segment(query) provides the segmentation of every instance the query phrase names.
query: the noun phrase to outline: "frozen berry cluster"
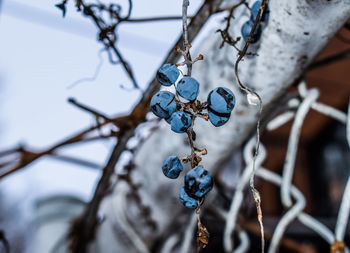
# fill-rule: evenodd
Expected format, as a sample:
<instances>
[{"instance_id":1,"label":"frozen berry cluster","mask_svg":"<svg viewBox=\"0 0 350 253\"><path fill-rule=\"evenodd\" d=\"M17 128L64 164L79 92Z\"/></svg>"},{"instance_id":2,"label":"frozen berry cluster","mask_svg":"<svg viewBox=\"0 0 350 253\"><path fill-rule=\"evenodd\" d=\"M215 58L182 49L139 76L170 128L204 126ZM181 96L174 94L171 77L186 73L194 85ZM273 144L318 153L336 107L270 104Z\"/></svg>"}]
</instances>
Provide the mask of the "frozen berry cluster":
<instances>
[{"instance_id":1,"label":"frozen berry cluster","mask_svg":"<svg viewBox=\"0 0 350 253\"><path fill-rule=\"evenodd\" d=\"M169 123L172 130L177 133L187 133L189 138L192 152L189 156L182 158L175 156L170 156L163 161L162 170L165 176L172 179L176 179L183 170L183 163L190 162L192 168L185 176L184 185L180 191L179 198L181 203L188 208L196 208L203 199L206 194L213 188L213 179L209 172L200 165L201 156L207 153L206 149L201 149L194 147L193 142L196 136L193 128L194 120L198 117L208 120L216 127L224 125L229 119L232 111L235 105L235 97L231 90L223 87L219 87L211 91L207 97L207 101L202 103L197 99L199 92L199 82L191 76L184 76L177 82L180 72L176 65L170 64L164 64L158 71L156 77L160 84L164 86L175 85L176 94L166 91L160 91L152 97L150 104L151 110L156 116L164 119ZM187 101L182 103L180 97Z\"/></svg>"},{"instance_id":2,"label":"frozen berry cluster","mask_svg":"<svg viewBox=\"0 0 350 253\"><path fill-rule=\"evenodd\" d=\"M241 29L241 33L244 40L247 41L254 24L254 22L259 12L260 7L262 3L262 1L255 1L250 10L251 12L250 20L244 23ZM260 39L262 31L262 28L260 23L258 23L250 42L255 43ZM267 5L263 13L260 21L263 22L267 22L269 18L270 12L268 5Z\"/></svg>"}]
</instances>

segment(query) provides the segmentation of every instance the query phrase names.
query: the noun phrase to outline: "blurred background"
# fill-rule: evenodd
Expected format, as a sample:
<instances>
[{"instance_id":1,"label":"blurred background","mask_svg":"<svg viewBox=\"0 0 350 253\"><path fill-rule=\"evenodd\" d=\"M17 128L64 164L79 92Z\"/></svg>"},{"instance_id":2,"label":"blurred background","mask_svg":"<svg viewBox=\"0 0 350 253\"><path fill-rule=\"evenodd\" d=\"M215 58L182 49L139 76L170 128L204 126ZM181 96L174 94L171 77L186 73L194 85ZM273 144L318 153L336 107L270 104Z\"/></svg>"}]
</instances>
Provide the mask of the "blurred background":
<instances>
[{"instance_id":1,"label":"blurred background","mask_svg":"<svg viewBox=\"0 0 350 253\"><path fill-rule=\"evenodd\" d=\"M95 119L67 102L68 97L72 97L109 115L127 114L140 97L141 92L135 89L122 68L109 62L108 54L97 40L97 29L90 19L77 12L73 1L68 2L66 16L62 18L62 11L54 6L61 1L32 0L0 0L0 151L23 146L33 150L40 151L89 126L95 124ZM27 167L2 180L0 186L0 230L6 231L6 237L11 243L11 252L38 252L31 247L35 244L30 231L36 227L35 223L45 219L57 220L57 224L62 224L62 219L67 221L81 210L82 203L90 199L100 174L99 168L103 166L115 141L107 139L82 145L74 145L64 149L59 155L89 160L91 167L58 160L53 156L40 159ZM147 85L175 41L182 34L182 20L172 20L159 22L127 23L118 27L118 46L123 55L133 68L137 81L143 90ZM178 16L181 12L181 5L176 1L145 1L135 0L131 17ZM202 39L205 34L223 19L218 14L204 29L193 44ZM194 14L202 2L193 0L189 8L189 14ZM53 231L61 229L59 225L54 225ZM119 1L123 6L127 7L127 1ZM53 245L43 245L44 251ZM61 211L70 209L66 214ZM39 242L45 244L46 239Z\"/></svg>"},{"instance_id":2,"label":"blurred background","mask_svg":"<svg viewBox=\"0 0 350 253\"><path fill-rule=\"evenodd\" d=\"M0 151L21 146L40 151L84 128L95 123L95 119L68 103L67 99L72 97L109 115L126 114L141 96L140 90L133 89L130 81L121 67L110 63L106 52L97 40L97 30L90 20L77 11L73 2L69 2L66 16L54 5L59 2L42 0L31 1L21 0L0 0ZM56 239L68 227L70 218L78 214L91 197L100 172L98 168L102 168L115 141L106 139L82 145L73 145L60 151L59 155L90 161L85 165L65 161L52 156L46 156L0 181L0 231L4 231L11 246L11 252L47 252L54 247L54 242L46 238L55 234ZM350 166L350 155L345 136L345 127L314 111L307 116L302 132L296 168L295 184L307 198L307 211L320 219L333 228ZM133 69L142 90L149 83L174 41L180 36L182 30L181 19L159 22L127 23L118 27L118 47ZM308 72L306 78L309 87L319 87L321 96L319 101L346 112L350 93L350 60L348 58ZM264 134L262 140L269 154L265 166L278 174L283 166L291 123L275 131ZM131 17L178 16L181 11L179 1L152 0L148 1L135 0ZM279 189L267 183L261 183L259 187L264 200L263 211L266 217L267 230L272 231L283 211L279 198ZM344 27L320 55L319 59L350 49L350 31ZM296 222L285 235L302 241L312 242L320 246L314 248L316 253L325 247L310 231L303 229ZM222 23L225 14L218 14L213 16L193 43L194 51L204 36ZM192 0L188 13L195 13L202 2ZM253 202L248 199L246 207L254 220L255 211L251 207ZM206 252L215 252L214 247L221 247L218 239ZM214 224L210 231L220 230ZM214 234L214 241L222 236ZM291 88L290 94L295 93L295 88Z\"/></svg>"}]
</instances>

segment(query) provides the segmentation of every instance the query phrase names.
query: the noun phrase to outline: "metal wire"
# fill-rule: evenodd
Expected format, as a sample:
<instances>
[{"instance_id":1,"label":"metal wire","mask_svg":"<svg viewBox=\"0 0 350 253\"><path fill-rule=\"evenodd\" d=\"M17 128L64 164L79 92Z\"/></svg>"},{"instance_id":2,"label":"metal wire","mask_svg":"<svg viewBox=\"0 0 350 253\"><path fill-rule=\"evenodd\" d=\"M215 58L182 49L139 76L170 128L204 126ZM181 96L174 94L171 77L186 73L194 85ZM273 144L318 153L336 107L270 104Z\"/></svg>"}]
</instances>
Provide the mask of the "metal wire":
<instances>
[{"instance_id":1,"label":"metal wire","mask_svg":"<svg viewBox=\"0 0 350 253\"><path fill-rule=\"evenodd\" d=\"M168 238L167 239L163 245L162 250L161 248L160 253L170 253L175 246L176 246L179 241L179 236L176 234L173 235Z\"/></svg>"},{"instance_id":2,"label":"metal wire","mask_svg":"<svg viewBox=\"0 0 350 253\"><path fill-rule=\"evenodd\" d=\"M120 193L115 200L112 201L112 207L114 211L115 217L118 220L113 224L119 224L119 225L125 234L125 235L133 245L138 252L143 253L150 253L150 252L146 244L145 244L129 222L126 215L127 211L125 208L127 206L126 203L126 196L129 190L129 186L125 183L120 183L119 188Z\"/></svg>"},{"instance_id":3,"label":"metal wire","mask_svg":"<svg viewBox=\"0 0 350 253\"><path fill-rule=\"evenodd\" d=\"M286 157L282 176L276 174L260 166L266 157L266 151L263 145L261 145L261 151L257 158L256 175L266 181L275 184L281 188L281 199L283 204L288 210L280 219L274 231L268 252L273 253L278 252L279 245L284 233L292 221L297 219L304 225L316 233L330 245L337 241L343 242L349 218L350 208L350 175L345 188L341 205L339 209L337 222L334 233L327 227L315 218L303 212L306 204L305 196L292 184L295 163L301 129L308 112L312 109L347 125L347 140L350 147L350 102L347 115L333 107L317 102L320 92L316 89L308 89L304 81L297 87L302 100L291 99L289 106L290 109L297 109L296 112L288 110L270 121L267 125L267 130L273 130L278 128L294 118L293 126L290 133ZM236 227L237 219L244 195L244 189L246 188L251 170L253 160L254 144L252 139L244 146L244 159L247 166L243 171L238 182L237 188L232 200L229 211L226 216L226 223L223 241L225 252L246 252L250 249L243 244L245 239L241 239L241 245L234 250L234 243L232 234ZM242 231L238 231L238 236L242 235ZM344 251L349 252L348 246ZM295 200L294 204L292 201L292 196Z\"/></svg>"},{"instance_id":4,"label":"metal wire","mask_svg":"<svg viewBox=\"0 0 350 253\"><path fill-rule=\"evenodd\" d=\"M189 253L191 249L191 243L193 239L193 236L194 232L197 222L196 214L194 212L191 217L188 225L184 234L184 239L183 237L182 242L181 251L179 252L185 253Z\"/></svg>"},{"instance_id":5,"label":"metal wire","mask_svg":"<svg viewBox=\"0 0 350 253\"><path fill-rule=\"evenodd\" d=\"M238 236L240 241L240 244L234 252L235 253L243 253L247 251L249 249L250 243L248 235L245 231L242 230L238 232Z\"/></svg>"},{"instance_id":6,"label":"metal wire","mask_svg":"<svg viewBox=\"0 0 350 253\"><path fill-rule=\"evenodd\" d=\"M307 113L310 109L313 102L315 102L319 95L319 91L315 89L311 89L308 93L305 98L299 106L296 114L289 138L288 145L283 172L283 182L281 188L281 198L282 204L286 207L290 207L292 204L290 193L291 182L294 171L296 156L298 148L298 144L302 126Z\"/></svg>"},{"instance_id":7,"label":"metal wire","mask_svg":"<svg viewBox=\"0 0 350 253\"><path fill-rule=\"evenodd\" d=\"M338 241L343 241L344 239L346 228L348 222L350 210L350 176L349 176L344 192L343 196L338 215L338 217L335 229L335 239ZM349 102L348 116L346 121L347 123L346 129L347 141L350 148L350 104Z\"/></svg>"},{"instance_id":8,"label":"metal wire","mask_svg":"<svg viewBox=\"0 0 350 253\"><path fill-rule=\"evenodd\" d=\"M292 181L300 132L304 121L308 112L312 109L332 118L342 123L347 124L347 140L350 147L350 106L347 114L327 105L317 102L319 94L318 90L314 89L308 90L305 83L301 83L298 88L301 97L301 101L292 100L289 104L290 108L297 108L296 113L289 111L276 117L268 123L267 129L270 130L276 129L295 117L289 139L284 169L281 176L266 169L261 166L267 156L266 150L262 144L260 147L260 151L256 158L256 176L260 177L261 179L281 187L281 197L283 205L289 209L280 219L274 231L268 252L273 253L278 252L278 248L282 238L289 225L293 220L297 219L304 225L316 233L330 245L337 241L343 242L349 218L350 208L350 175L346 185L341 205L339 209L335 232L333 232L323 224L315 218L303 212L306 204L305 197L296 187L292 185ZM226 252L244 253L248 251L250 246L250 241L246 231L237 228L237 218L244 199L244 191L249 185L250 177L253 169L255 142L254 135L247 143L243 150L243 155L246 165L242 173L231 202L230 208L227 213L218 209L218 212L226 221L223 239L223 245ZM123 196L115 207L116 213L123 224L123 228L130 239L133 238L134 246L141 252L147 252L148 250L146 246L135 233L126 220L124 214L126 210L122 208L117 208L124 206ZM182 239L181 252L189 252L191 249L191 244L196 223L196 216L193 215L186 230ZM180 237L173 235L164 244L162 252L170 251L178 241ZM235 249L233 231L236 231L240 242ZM349 249L346 247L346 252L349 253ZM295 203L291 202L294 197ZM140 239L135 241L135 238Z\"/></svg>"},{"instance_id":9,"label":"metal wire","mask_svg":"<svg viewBox=\"0 0 350 253\"><path fill-rule=\"evenodd\" d=\"M255 138L254 137L249 140L244 149L244 159L247 165L245 168L239 181L234 195L232 199L230 209L227 216L226 224L224 232L224 248L226 252L232 252L233 250L234 244L232 236L232 232L234 231L237 219L238 213L243 201L244 194L244 190L249 183L251 175L253 170L255 142ZM258 154L256 158L256 168L259 168L263 162L266 156L266 150L262 147L261 147Z\"/></svg>"}]
</instances>

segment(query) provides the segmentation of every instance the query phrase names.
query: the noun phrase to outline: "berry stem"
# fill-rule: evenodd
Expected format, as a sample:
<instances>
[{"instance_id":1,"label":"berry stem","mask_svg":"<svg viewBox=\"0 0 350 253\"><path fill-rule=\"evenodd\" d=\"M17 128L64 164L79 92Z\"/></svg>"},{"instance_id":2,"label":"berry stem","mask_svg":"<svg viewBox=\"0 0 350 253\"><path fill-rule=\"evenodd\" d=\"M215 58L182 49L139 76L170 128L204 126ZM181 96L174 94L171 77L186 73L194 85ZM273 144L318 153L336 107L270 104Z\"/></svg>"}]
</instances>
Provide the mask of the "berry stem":
<instances>
[{"instance_id":1,"label":"berry stem","mask_svg":"<svg viewBox=\"0 0 350 253\"><path fill-rule=\"evenodd\" d=\"M196 148L194 147L193 134L193 128L195 117L196 116L191 115L191 126L187 129L187 133L189 141L189 142L191 149L191 168L193 168L196 166L195 155L196 157L195 150Z\"/></svg>"},{"instance_id":2,"label":"berry stem","mask_svg":"<svg viewBox=\"0 0 350 253\"><path fill-rule=\"evenodd\" d=\"M188 40L188 36L187 21L188 17L187 16L187 10L190 3L189 0L183 0L182 13L183 29L184 46L186 48L189 43Z\"/></svg>"},{"instance_id":3,"label":"berry stem","mask_svg":"<svg viewBox=\"0 0 350 253\"><path fill-rule=\"evenodd\" d=\"M191 149L190 162L191 160L191 169L195 168L201 161L201 155L207 154L207 149L200 149L194 146L194 129L193 131L194 122L197 116L204 117L200 114L204 106L198 101L196 100L186 104L181 103L182 110L190 111L191 119L191 123L190 127L186 131ZM190 52L191 45L188 41L187 20L187 11L189 4L189 0L183 0L182 14L183 20L183 34L184 42L183 40L184 50L177 48L176 50L182 54L184 58L184 62L177 65L187 65L187 76L191 76L192 70L192 64L199 60L203 60L203 56L201 55L192 60ZM200 220L200 207L203 201L203 199L197 203L196 213L197 217L197 224L198 228L197 235L197 253L201 252L201 249L205 248L208 243L209 233L205 226L203 226ZM196 150L200 154L196 155Z\"/></svg>"},{"instance_id":4,"label":"berry stem","mask_svg":"<svg viewBox=\"0 0 350 253\"><path fill-rule=\"evenodd\" d=\"M191 46L188 40L188 33L187 18L188 20L187 13L188 7L190 3L189 0L183 0L182 10L183 30L183 34L184 42L183 40L184 49L182 52L185 60L184 63L186 64L187 68L187 76L191 76L192 68L192 62L193 64L191 57L190 52L189 50Z\"/></svg>"},{"instance_id":5,"label":"berry stem","mask_svg":"<svg viewBox=\"0 0 350 253\"><path fill-rule=\"evenodd\" d=\"M198 253L204 248L207 246L210 234L209 233L206 227L201 223L200 216L200 207L203 202L203 198L202 200L198 201L196 210L197 222L197 253Z\"/></svg>"}]
</instances>

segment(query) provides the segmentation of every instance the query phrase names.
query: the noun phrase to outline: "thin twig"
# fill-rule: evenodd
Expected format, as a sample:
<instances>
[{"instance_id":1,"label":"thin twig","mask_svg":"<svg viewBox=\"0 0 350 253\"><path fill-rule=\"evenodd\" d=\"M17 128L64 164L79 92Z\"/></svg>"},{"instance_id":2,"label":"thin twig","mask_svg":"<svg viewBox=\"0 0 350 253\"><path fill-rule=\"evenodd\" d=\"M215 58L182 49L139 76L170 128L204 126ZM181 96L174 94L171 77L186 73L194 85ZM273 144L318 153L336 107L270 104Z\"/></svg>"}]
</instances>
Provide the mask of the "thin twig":
<instances>
[{"instance_id":1,"label":"thin twig","mask_svg":"<svg viewBox=\"0 0 350 253\"><path fill-rule=\"evenodd\" d=\"M90 77L85 77L75 81L68 86L67 88L70 89L83 82L91 82L95 81L99 74L102 66L103 64L103 59L102 54L105 50L106 49L101 49L98 54L99 61L95 69L95 70L94 74ZM108 50L107 49L108 55L110 55ZM111 59L110 59L111 61L113 60Z\"/></svg>"},{"instance_id":2,"label":"thin twig","mask_svg":"<svg viewBox=\"0 0 350 253\"><path fill-rule=\"evenodd\" d=\"M340 33L339 32L336 36L336 38L337 38L343 42L347 44L350 44L350 39L344 36Z\"/></svg>"},{"instance_id":3,"label":"thin twig","mask_svg":"<svg viewBox=\"0 0 350 253\"><path fill-rule=\"evenodd\" d=\"M0 157L1 157L14 154L14 153L18 153L22 151L23 149L21 146L17 148L7 149L9 150L0 151Z\"/></svg>"},{"instance_id":4,"label":"thin twig","mask_svg":"<svg viewBox=\"0 0 350 253\"><path fill-rule=\"evenodd\" d=\"M0 241L4 246L4 247L6 253L10 253L10 245L6 237L4 232L2 231L4 230L0 230Z\"/></svg>"},{"instance_id":5,"label":"thin twig","mask_svg":"<svg viewBox=\"0 0 350 253\"><path fill-rule=\"evenodd\" d=\"M165 21L174 21L183 20L183 16L165 16L161 17L156 17L138 18L130 18L126 20L121 21L123 22L132 23L144 22L148 22ZM225 8L216 10L213 14L215 14L220 13L225 11L229 11L233 8L235 8L234 6L230 6ZM190 20L195 16L189 15L187 15L187 19Z\"/></svg>"},{"instance_id":6,"label":"thin twig","mask_svg":"<svg viewBox=\"0 0 350 253\"><path fill-rule=\"evenodd\" d=\"M129 18L121 21L121 22L126 23L135 23L148 22L167 21L176 21L183 20L183 16L161 16L159 17L154 17L136 18ZM225 8L216 10L213 14L221 13L222 12L231 10L233 6L230 6ZM194 17L192 15L188 15L186 19L190 20Z\"/></svg>"},{"instance_id":7,"label":"thin twig","mask_svg":"<svg viewBox=\"0 0 350 253\"><path fill-rule=\"evenodd\" d=\"M119 159L120 156L123 152L129 139L134 135L134 128L126 131L123 136L119 139L112 152L106 166L104 167L102 176L98 183L93 197L91 201L90 201L82 215L77 218L74 222L70 230L69 236L70 240L70 248L71 252L78 253L85 253L87 249L88 243L94 239L96 229L98 225L98 221L97 214L100 204L102 200L110 191L110 179L114 172L115 165Z\"/></svg>"},{"instance_id":8,"label":"thin twig","mask_svg":"<svg viewBox=\"0 0 350 253\"><path fill-rule=\"evenodd\" d=\"M188 36L187 19L188 19L187 14L187 10L190 3L189 0L183 0L182 11L183 30L183 37L184 41L183 42L185 48L189 43L188 40Z\"/></svg>"},{"instance_id":9,"label":"thin twig","mask_svg":"<svg viewBox=\"0 0 350 253\"><path fill-rule=\"evenodd\" d=\"M247 5L246 1L245 0L241 0L238 4L234 5L228 9L227 9L229 12L228 16L225 18L226 22L226 26L225 26L224 30L219 29L216 31L221 33L222 40L222 44L221 42L220 47L221 49L224 45L224 43L226 43L232 46L238 51L240 51L236 45L236 44L240 39L240 37L233 39L231 35L229 33L229 29L231 25L231 21L234 17L233 16L234 10L243 4Z\"/></svg>"},{"instance_id":10,"label":"thin twig","mask_svg":"<svg viewBox=\"0 0 350 253\"><path fill-rule=\"evenodd\" d=\"M281 246L284 248L289 250L293 252L301 253L305 253L305 246L289 238L285 237L283 237L280 242ZM247 230L257 236L261 235L260 234L260 227L257 225L250 221L244 220L239 223L242 228ZM265 231L265 235L266 239L271 240L272 236L272 233L269 231Z\"/></svg>"},{"instance_id":11,"label":"thin twig","mask_svg":"<svg viewBox=\"0 0 350 253\"><path fill-rule=\"evenodd\" d=\"M149 109L149 104L152 97L159 89L158 81L154 78L150 83L148 87L144 92L141 99L135 107L130 115L126 116L119 116L112 119L113 122L122 128L126 128L135 127L139 124L145 121L145 116ZM49 148L39 153L29 152L31 154L37 154L35 155L27 156L17 165L4 173L0 174L0 179L17 171L25 167L34 161L41 157L52 153L59 148L76 143L84 142L87 137L86 136L93 131L109 123L110 122L99 122L94 126L86 129L53 145ZM211 14L218 10L219 6L223 0L216 0L214 1L204 3L198 11L193 17L188 27L189 35L189 41L192 41L197 35L206 21L207 21ZM170 50L163 63L174 62L178 61L181 55L176 51ZM22 154L27 152L22 147L1 152L0 156L18 152ZM177 40L172 49L179 47L183 41L182 37ZM116 133L116 135L121 135L121 133ZM93 137L92 140L99 137Z\"/></svg>"},{"instance_id":12,"label":"thin twig","mask_svg":"<svg viewBox=\"0 0 350 253\"><path fill-rule=\"evenodd\" d=\"M253 162L253 169L250 180L250 186L256 206L257 210L257 216L261 229L261 248L262 246L261 252L263 253L265 249L264 230L262 219L261 200L260 195L258 191L254 185L254 176L256 169L255 162L256 164L256 159L258 155L260 142L260 124L262 113L262 107L263 105L262 100L258 93L253 90L249 87L243 85L239 78L238 71L239 64L240 62L246 54L251 40L260 21L264 11L267 7L268 0L263 0L261 5L259 11L249 35L248 39L245 44L243 49L239 53L239 55L235 63L235 75L240 89L244 91L248 96L252 96L255 100L258 99L258 117L256 129L256 143Z\"/></svg>"},{"instance_id":13,"label":"thin twig","mask_svg":"<svg viewBox=\"0 0 350 253\"><path fill-rule=\"evenodd\" d=\"M149 103L152 97L159 89L159 85L155 77L144 92L139 102L134 108L132 112L129 116L119 117L112 120L115 122L117 121L123 132L118 134L120 137L117 144L114 149L106 166L103 170L103 174L97 186L93 197L91 201L87 206L84 212L76 221L71 228L70 233L71 247L74 252L86 252L86 248L89 242L93 240L98 223L97 213L100 204L105 195L109 193L110 177L113 173L114 167L126 145L127 142L133 135L136 126L145 121L145 116L149 109ZM25 167L32 162L41 157L49 154L61 147L82 141L87 134L96 129L97 129L109 122L102 122L75 135L54 145L50 148L40 153L26 152L26 159L23 159L20 164L0 175L1 178ZM205 1L201 7L193 18L188 26L188 41L191 42L197 35L204 24L215 11L217 11L222 0ZM171 49L163 63L175 62L180 58L181 54ZM93 20L101 31L102 31L98 18L92 15ZM173 48L180 47L183 41L180 37ZM113 43L111 48L118 52ZM89 14L89 9L84 10Z\"/></svg>"},{"instance_id":14,"label":"thin twig","mask_svg":"<svg viewBox=\"0 0 350 253\"><path fill-rule=\"evenodd\" d=\"M127 61L125 60L120 51L116 47L114 39L112 40L110 36L107 35L111 32L113 32L114 34L116 24L111 26L104 27L105 25L103 21L99 18L96 15L92 9L92 7L97 7L93 5L91 6L90 6L84 3L83 0L80 0L80 4L83 8L83 13L91 18L95 24L98 29L99 29L100 39L105 45L107 49L111 49L115 54L124 68L133 84L134 88L135 88L139 89L139 85L137 83L131 67ZM131 13L132 4L131 0L129 0L129 11L127 17L126 17L121 20L127 20L129 17ZM113 37L116 37L115 33Z\"/></svg>"},{"instance_id":15,"label":"thin twig","mask_svg":"<svg viewBox=\"0 0 350 253\"><path fill-rule=\"evenodd\" d=\"M165 21L173 21L171 20L178 21L183 19L183 17L181 16L166 16L162 17L157 17L139 18L130 18L122 22L134 23L143 22L148 22ZM192 19L192 16L189 16L186 18L191 19Z\"/></svg>"},{"instance_id":16,"label":"thin twig","mask_svg":"<svg viewBox=\"0 0 350 253\"><path fill-rule=\"evenodd\" d=\"M110 176L113 174L114 166L118 160L123 150L125 150L127 141L133 136L136 126L145 121L145 116L149 109L149 103L152 97L159 89L159 85L155 77L144 92L142 98L134 108L131 114L132 124L121 134L117 144L114 149L106 166L103 170L103 174L97 185L93 198L88 205L83 213L74 223L70 230L71 250L76 253L85 252L90 241L94 239L95 234L98 223L97 213L100 204L105 195L110 191L108 191L110 184ZM193 18L188 26L188 41L191 42L197 35L204 24L209 18L213 12L217 10L222 1L223 0L215 0L208 2L206 0ZM182 56L175 51L171 50L164 61L164 63L175 62ZM172 48L180 47L183 41L181 37Z\"/></svg>"},{"instance_id":17,"label":"thin twig","mask_svg":"<svg viewBox=\"0 0 350 253\"><path fill-rule=\"evenodd\" d=\"M350 23L346 23L344 26L345 29L350 30Z\"/></svg>"},{"instance_id":18,"label":"thin twig","mask_svg":"<svg viewBox=\"0 0 350 253\"><path fill-rule=\"evenodd\" d=\"M108 122L113 122L113 120L104 114L95 110L88 106L82 104L76 101L77 100L73 98L69 98L68 101L70 103L85 111L86 111L92 114L97 118L101 118Z\"/></svg>"},{"instance_id":19,"label":"thin twig","mask_svg":"<svg viewBox=\"0 0 350 253\"><path fill-rule=\"evenodd\" d=\"M59 154L55 153L53 153L49 155L54 159L58 160L75 164L89 168L94 169L100 170L102 166L101 165L94 162L88 161L87 161L84 159L79 158L66 155Z\"/></svg>"},{"instance_id":20,"label":"thin twig","mask_svg":"<svg viewBox=\"0 0 350 253\"><path fill-rule=\"evenodd\" d=\"M178 48L177 51L181 52L184 58L184 63L187 67L187 76L191 76L192 70L192 65L198 60L202 60L204 56L200 55L193 61L192 60L190 52L191 45L188 40L187 10L190 3L189 0L183 0L182 10L183 36L183 43L184 51ZM200 215L200 207L204 199L198 201L196 210L197 222L197 253L201 252L201 249L205 248L208 243L209 233L205 226L201 224ZM193 129L194 123L196 117L192 113L191 118L191 124L187 131L188 138L191 149L190 162L191 160L191 169L195 168L202 159L197 155L195 151L199 149L194 146L194 134L195 134ZM196 113L202 106L199 101L195 100L188 105L193 109Z\"/></svg>"},{"instance_id":21,"label":"thin twig","mask_svg":"<svg viewBox=\"0 0 350 253\"><path fill-rule=\"evenodd\" d=\"M341 52L330 56L323 59L317 61L311 64L308 69L311 70L331 64L345 59L350 58L350 48Z\"/></svg>"},{"instance_id":22,"label":"thin twig","mask_svg":"<svg viewBox=\"0 0 350 253\"><path fill-rule=\"evenodd\" d=\"M7 151L2 152L3 155L11 155L17 153L19 153L21 156L20 162L15 164L15 166L0 174L0 179L1 179L25 167L36 160L46 155L49 155L53 153L58 149L65 146L78 143L82 143L88 141L92 141L105 138L114 137L118 135L118 133L112 133L108 136L86 137L91 132L98 129L103 126L109 122L103 122L91 127L87 128L82 131L55 144L41 152L34 152L26 150L23 146L16 149L12 149ZM112 120L114 122L119 122L123 125L122 121L125 121L125 117L117 117Z\"/></svg>"}]
</instances>

